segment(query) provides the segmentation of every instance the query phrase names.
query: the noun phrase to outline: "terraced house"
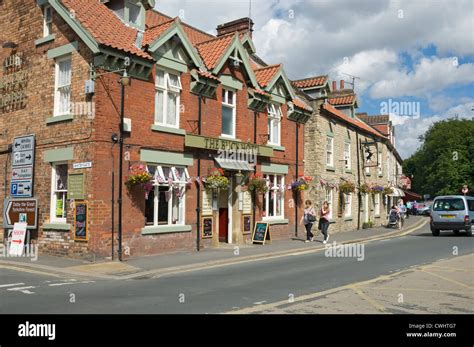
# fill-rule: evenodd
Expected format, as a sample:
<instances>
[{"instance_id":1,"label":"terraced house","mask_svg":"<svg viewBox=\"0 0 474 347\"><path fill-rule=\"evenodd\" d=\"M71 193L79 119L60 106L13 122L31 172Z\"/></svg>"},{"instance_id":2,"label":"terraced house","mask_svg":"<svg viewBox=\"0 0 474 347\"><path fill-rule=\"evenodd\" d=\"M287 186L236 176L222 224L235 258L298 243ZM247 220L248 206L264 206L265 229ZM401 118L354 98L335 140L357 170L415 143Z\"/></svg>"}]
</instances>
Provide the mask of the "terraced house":
<instances>
[{"instance_id":1,"label":"terraced house","mask_svg":"<svg viewBox=\"0 0 474 347\"><path fill-rule=\"evenodd\" d=\"M305 127L305 173L315 178L308 191L306 197L314 201L318 209L325 200L329 202L331 213L332 231L344 231L377 225L384 225L390 207L403 192L397 187L397 179L401 174L401 159L394 146L393 127L386 116L372 116L358 117L355 111L357 107L357 96L352 89L346 88L343 79L339 84L335 81L329 82L328 76L317 76L310 78L293 81L293 85L305 93L315 111Z\"/></svg>"},{"instance_id":2,"label":"terraced house","mask_svg":"<svg viewBox=\"0 0 474 347\"><path fill-rule=\"evenodd\" d=\"M0 76L4 81L20 72L25 77L20 86L2 89L2 108L0 114L0 190L6 199L11 195L12 155L11 143L19 136L34 135L36 144L33 197L38 199L38 226L30 231L32 242L40 245L40 252L64 256L85 257L118 255L122 257L215 246L221 243L249 243L255 221L269 221L272 239L289 238L297 229L297 222L302 212L301 196L295 196L286 187L303 172L304 125L312 113L312 107L299 97L280 64L268 65L258 57L252 39L252 21L247 18L220 25L214 36L154 10L153 0L5 0L0 3L2 62L16 61L12 69L5 64ZM265 178L268 191L264 193L244 190L254 172ZM7 227L1 235L6 239Z\"/></svg>"}]
</instances>

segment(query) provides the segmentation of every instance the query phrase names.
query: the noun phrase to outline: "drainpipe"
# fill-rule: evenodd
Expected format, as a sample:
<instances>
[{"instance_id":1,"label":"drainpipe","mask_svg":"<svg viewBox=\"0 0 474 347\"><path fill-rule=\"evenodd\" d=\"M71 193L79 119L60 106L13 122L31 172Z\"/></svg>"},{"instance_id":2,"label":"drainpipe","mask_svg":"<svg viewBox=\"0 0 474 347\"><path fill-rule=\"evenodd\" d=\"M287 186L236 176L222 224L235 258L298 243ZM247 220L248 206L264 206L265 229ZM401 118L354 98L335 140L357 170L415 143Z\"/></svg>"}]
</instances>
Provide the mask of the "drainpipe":
<instances>
[{"instance_id":1,"label":"drainpipe","mask_svg":"<svg viewBox=\"0 0 474 347\"><path fill-rule=\"evenodd\" d=\"M197 227L196 245L198 253L200 250L200 203L201 187L199 183L197 186L197 205L196 209ZM203 95L199 94L198 101L198 135L201 135L202 111L202 96ZM201 165L200 151L199 152L198 150L197 175L200 180L201 174Z\"/></svg>"},{"instance_id":2,"label":"drainpipe","mask_svg":"<svg viewBox=\"0 0 474 347\"><path fill-rule=\"evenodd\" d=\"M253 222L252 226L255 226L256 218L256 194L255 190L252 191L253 209L253 219L252 217ZM254 143L256 146L257 142L257 111L254 111Z\"/></svg>"},{"instance_id":3,"label":"drainpipe","mask_svg":"<svg viewBox=\"0 0 474 347\"><path fill-rule=\"evenodd\" d=\"M358 183L358 187L360 187L361 180L360 179L361 175L360 174L360 146L358 133L356 130L356 134L357 154L357 163ZM359 231L360 227L360 222L361 202L361 194L359 188L358 191L358 211L357 228Z\"/></svg>"},{"instance_id":4,"label":"drainpipe","mask_svg":"<svg viewBox=\"0 0 474 347\"><path fill-rule=\"evenodd\" d=\"M299 126L298 122L295 122L296 136L296 179L298 179L299 171ZM296 190L294 193L295 201L295 237L299 236L298 235L298 198Z\"/></svg>"},{"instance_id":5,"label":"drainpipe","mask_svg":"<svg viewBox=\"0 0 474 347\"><path fill-rule=\"evenodd\" d=\"M0 154L7 154L7 157L5 161L4 174L4 195L5 201L7 198L7 180L8 164L10 160L10 153L12 153L12 145L8 143L8 147L4 150L2 150L1 149Z\"/></svg>"},{"instance_id":6,"label":"drainpipe","mask_svg":"<svg viewBox=\"0 0 474 347\"><path fill-rule=\"evenodd\" d=\"M123 155L124 143L123 139L124 133L124 113L125 91L125 86L121 82L121 111L120 116L121 120L120 125L119 151L119 182L118 203L119 207L118 212L118 253L119 261L122 261L122 210L123 200L122 202L123 194Z\"/></svg>"}]
</instances>

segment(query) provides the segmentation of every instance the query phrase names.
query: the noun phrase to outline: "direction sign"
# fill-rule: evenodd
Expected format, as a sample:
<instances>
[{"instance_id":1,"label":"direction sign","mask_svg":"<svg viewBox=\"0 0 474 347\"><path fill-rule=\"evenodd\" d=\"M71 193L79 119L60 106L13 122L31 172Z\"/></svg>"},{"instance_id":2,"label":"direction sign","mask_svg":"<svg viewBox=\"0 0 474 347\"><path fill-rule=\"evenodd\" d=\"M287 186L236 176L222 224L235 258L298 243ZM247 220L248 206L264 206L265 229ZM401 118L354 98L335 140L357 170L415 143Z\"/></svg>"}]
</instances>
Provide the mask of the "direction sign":
<instances>
[{"instance_id":1,"label":"direction sign","mask_svg":"<svg viewBox=\"0 0 474 347\"><path fill-rule=\"evenodd\" d=\"M29 151L18 152L14 152L13 155L13 162L12 166L16 167L17 166L33 165L34 161L34 154L33 150L27 150Z\"/></svg>"},{"instance_id":2,"label":"direction sign","mask_svg":"<svg viewBox=\"0 0 474 347\"><path fill-rule=\"evenodd\" d=\"M33 167L31 166L26 166L28 167L23 167L13 168L12 171L12 180L29 180L33 178Z\"/></svg>"},{"instance_id":3,"label":"direction sign","mask_svg":"<svg viewBox=\"0 0 474 347\"><path fill-rule=\"evenodd\" d=\"M32 192L33 186L31 178L30 180L23 180L13 181L11 182L11 186L10 193L11 197L30 197L32 196Z\"/></svg>"},{"instance_id":4,"label":"direction sign","mask_svg":"<svg viewBox=\"0 0 474 347\"><path fill-rule=\"evenodd\" d=\"M13 227L15 223L22 221L26 221L28 225L28 229L37 229L37 217L38 203L36 198L32 198L30 199L6 199L4 203L4 227L9 228Z\"/></svg>"},{"instance_id":5,"label":"direction sign","mask_svg":"<svg viewBox=\"0 0 474 347\"><path fill-rule=\"evenodd\" d=\"M9 250L9 255L12 256L22 256L24 251L26 231L27 227L27 223L15 223L14 225L14 229L13 229L11 242Z\"/></svg>"},{"instance_id":6,"label":"direction sign","mask_svg":"<svg viewBox=\"0 0 474 347\"><path fill-rule=\"evenodd\" d=\"M24 151L30 151L34 150L35 144L35 139L34 135L27 135L29 136L24 136L15 138L13 144L13 152Z\"/></svg>"}]
</instances>

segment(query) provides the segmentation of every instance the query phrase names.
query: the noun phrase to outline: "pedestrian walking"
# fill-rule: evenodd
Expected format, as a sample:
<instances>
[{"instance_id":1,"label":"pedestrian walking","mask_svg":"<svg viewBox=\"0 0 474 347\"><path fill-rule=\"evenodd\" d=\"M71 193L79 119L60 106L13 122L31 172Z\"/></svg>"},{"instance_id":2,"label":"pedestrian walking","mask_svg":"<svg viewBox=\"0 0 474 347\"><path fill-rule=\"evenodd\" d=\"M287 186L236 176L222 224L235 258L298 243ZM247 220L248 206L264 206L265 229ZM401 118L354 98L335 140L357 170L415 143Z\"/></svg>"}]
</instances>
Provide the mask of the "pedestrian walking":
<instances>
[{"instance_id":1,"label":"pedestrian walking","mask_svg":"<svg viewBox=\"0 0 474 347\"><path fill-rule=\"evenodd\" d=\"M320 211L320 220L321 232L323 233L324 237L323 244L326 244L329 239L329 235L328 231L329 223L330 210L329 205L327 201L324 201Z\"/></svg>"},{"instance_id":2,"label":"pedestrian walking","mask_svg":"<svg viewBox=\"0 0 474 347\"><path fill-rule=\"evenodd\" d=\"M316 213L312 204L311 200L307 200L305 202L304 216L301 218L300 225L304 223L304 225L306 229L306 241L304 242L308 242L313 241L314 235L311 230L313 225L316 220Z\"/></svg>"}]
</instances>

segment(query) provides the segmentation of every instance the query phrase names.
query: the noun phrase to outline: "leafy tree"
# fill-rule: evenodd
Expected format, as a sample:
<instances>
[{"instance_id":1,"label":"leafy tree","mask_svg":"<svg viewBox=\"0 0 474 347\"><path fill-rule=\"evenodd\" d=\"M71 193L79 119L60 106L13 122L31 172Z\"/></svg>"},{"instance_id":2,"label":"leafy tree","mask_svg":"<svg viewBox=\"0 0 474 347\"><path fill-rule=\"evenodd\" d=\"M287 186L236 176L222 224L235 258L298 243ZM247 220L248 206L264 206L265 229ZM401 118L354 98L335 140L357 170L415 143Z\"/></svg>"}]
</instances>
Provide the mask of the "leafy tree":
<instances>
[{"instance_id":1,"label":"leafy tree","mask_svg":"<svg viewBox=\"0 0 474 347\"><path fill-rule=\"evenodd\" d=\"M422 145L410 158L406 159L403 163L404 172L409 175L413 174L412 185L412 190L420 194L430 194L431 196L461 194L461 189L463 185L468 185L471 195L474 188L474 120L460 119L449 119L444 121L434 123L420 138Z\"/></svg>"}]
</instances>

